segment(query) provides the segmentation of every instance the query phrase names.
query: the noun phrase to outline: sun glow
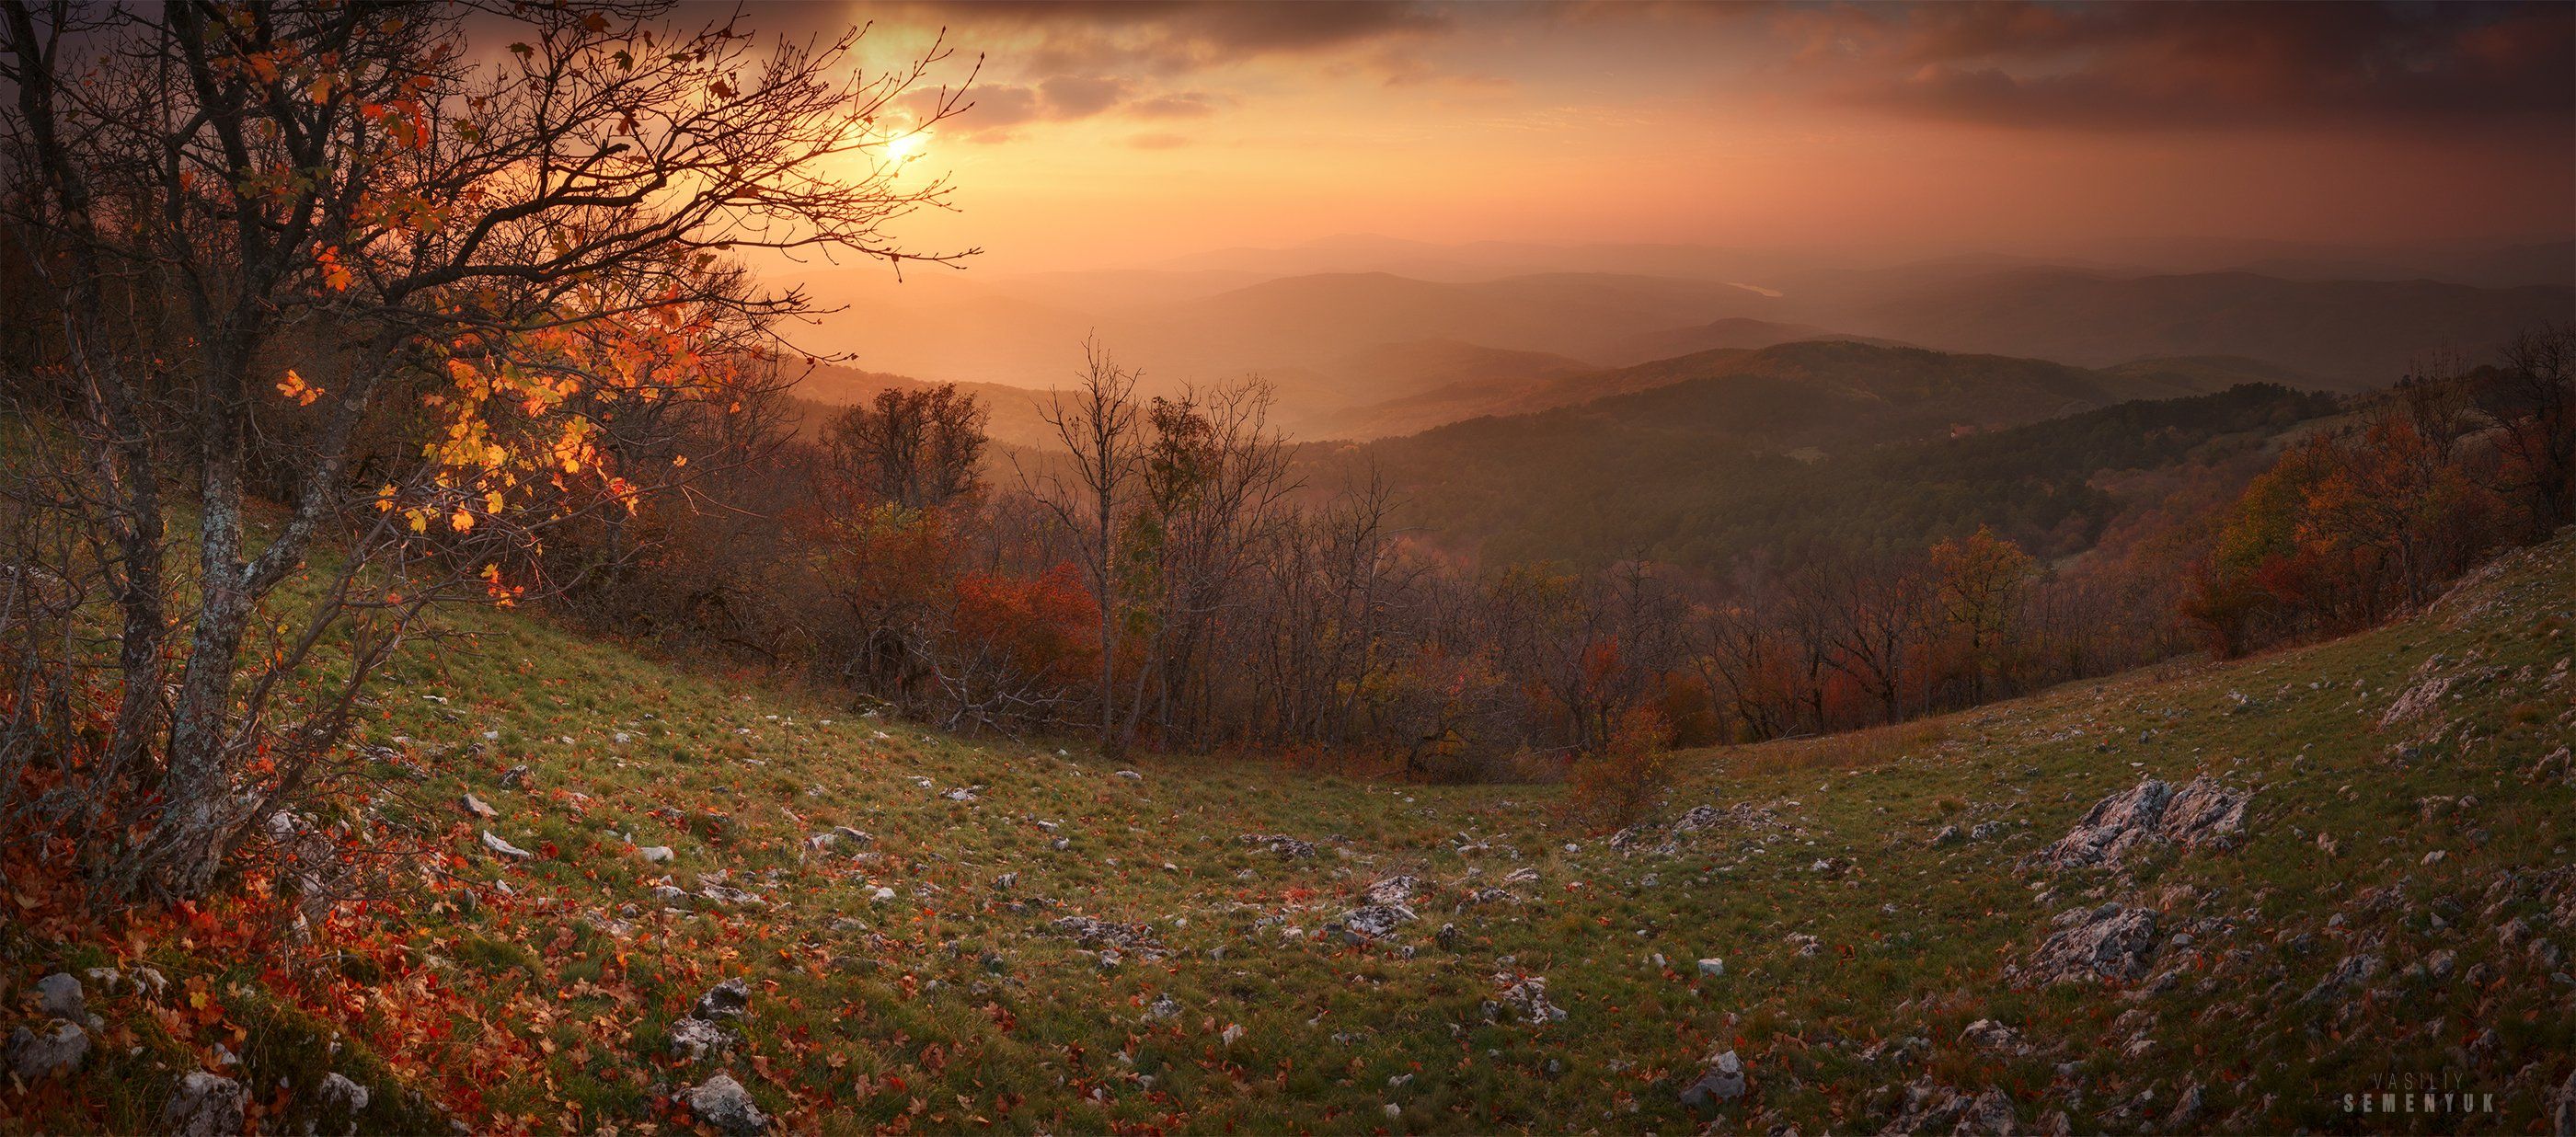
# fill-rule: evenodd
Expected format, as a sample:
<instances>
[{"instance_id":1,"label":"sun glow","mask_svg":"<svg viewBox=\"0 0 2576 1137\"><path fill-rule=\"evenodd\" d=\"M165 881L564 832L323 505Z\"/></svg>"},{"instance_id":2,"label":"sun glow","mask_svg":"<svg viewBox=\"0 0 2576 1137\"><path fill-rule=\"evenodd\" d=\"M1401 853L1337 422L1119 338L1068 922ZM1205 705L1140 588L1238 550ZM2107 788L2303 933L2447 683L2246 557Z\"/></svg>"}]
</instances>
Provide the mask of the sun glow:
<instances>
[{"instance_id":1,"label":"sun glow","mask_svg":"<svg viewBox=\"0 0 2576 1137\"><path fill-rule=\"evenodd\" d=\"M930 132L922 130L913 130L888 137L881 148L886 161L901 164L917 157L925 150L930 140Z\"/></svg>"}]
</instances>

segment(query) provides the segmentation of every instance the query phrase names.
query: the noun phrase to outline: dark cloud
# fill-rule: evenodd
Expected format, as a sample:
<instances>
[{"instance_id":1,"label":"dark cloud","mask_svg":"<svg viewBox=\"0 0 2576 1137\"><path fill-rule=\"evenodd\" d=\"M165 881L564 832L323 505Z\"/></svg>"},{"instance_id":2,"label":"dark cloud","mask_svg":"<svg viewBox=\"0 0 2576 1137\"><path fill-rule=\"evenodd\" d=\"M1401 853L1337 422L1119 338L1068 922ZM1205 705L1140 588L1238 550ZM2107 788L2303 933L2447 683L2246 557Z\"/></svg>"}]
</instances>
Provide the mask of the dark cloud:
<instances>
[{"instance_id":1,"label":"dark cloud","mask_svg":"<svg viewBox=\"0 0 2576 1137\"><path fill-rule=\"evenodd\" d=\"M1051 117L1061 119L1083 118L1106 110L1118 104L1126 97L1131 85L1124 80L1104 77L1058 75L1043 80L1039 86Z\"/></svg>"},{"instance_id":2,"label":"dark cloud","mask_svg":"<svg viewBox=\"0 0 2576 1137\"><path fill-rule=\"evenodd\" d=\"M2333 3L2068 5L1991 3L1795 10L1781 13L1774 27L1789 36L1796 62L1834 73L1844 97L1923 116L2010 125L2123 129L2352 123L2426 125L2570 123L2576 113L2576 5L2410 5Z\"/></svg>"},{"instance_id":3,"label":"dark cloud","mask_svg":"<svg viewBox=\"0 0 2576 1137\"><path fill-rule=\"evenodd\" d=\"M1034 71L1084 73L1115 69L1172 73L1275 54L1315 52L1379 40L1434 34L1451 27L1452 15L1445 6L1401 0L1305 0L1289 3L1203 2L1196 0L926 0L911 6L959 28L998 27L1040 32L1039 44L1023 62Z\"/></svg>"},{"instance_id":4,"label":"dark cloud","mask_svg":"<svg viewBox=\"0 0 2576 1137\"><path fill-rule=\"evenodd\" d=\"M980 83L972 88L948 122L948 128L978 140L997 141L1010 136L1014 128L1032 123L1073 121L1093 117L1126 106L1134 84L1112 77L1057 75L1030 85ZM1175 117L1170 102L1203 97L1166 95L1146 99L1127 107L1141 117ZM936 110L944 93L927 89L907 94L901 104L914 114L925 117Z\"/></svg>"}]
</instances>

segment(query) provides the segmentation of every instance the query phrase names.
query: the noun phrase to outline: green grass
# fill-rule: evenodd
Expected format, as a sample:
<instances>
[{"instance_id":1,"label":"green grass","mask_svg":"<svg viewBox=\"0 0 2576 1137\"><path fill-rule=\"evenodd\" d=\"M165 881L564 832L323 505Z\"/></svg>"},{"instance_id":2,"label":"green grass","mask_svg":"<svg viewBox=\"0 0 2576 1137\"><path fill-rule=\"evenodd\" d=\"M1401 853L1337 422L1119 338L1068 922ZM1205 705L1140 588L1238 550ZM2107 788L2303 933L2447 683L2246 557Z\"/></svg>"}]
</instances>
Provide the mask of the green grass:
<instances>
[{"instance_id":1,"label":"green grass","mask_svg":"<svg viewBox=\"0 0 2576 1137\"><path fill-rule=\"evenodd\" d=\"M2007 1094L2023 1127L2063 1110L2077 1130L2530 1130L2576 1061L2576 986L2499 931L2511 920L2576 951L2576 887L2566 851L2576 789L2521 774L2576 732L2576 678L2550 677L2576 647L2576 544L2563 537L2424 619L2342 641L2224 666L2112 679L1869 736L1687 754L1665 811L1748 802L1772 809L1776 827L1703 832L1673 855L1613 852L1601 834L1568 830L1548 786L1431 787L1315 776L1201 759L1105 764L1068 745L963 739L853 714L819 698L693 674L514 615L476 614L471 648L406 658L380 683L362 743L395 747L431 768L419 817L466 865L385 926L490 1014L455 1024L539 1049L521 1076L477 1087L493 1129L670 1125L658 1098L705 1075L661 1060L668 1025L719 977L750 979L754 1009L728 1068L770 1110L824 1130L1667 1131L1696 1128L1879 1129L1894 1120L1909 1082ZM2255 791L2248 836L2232 851L2152 853L2132 873L2047 876L2015 868L2100 798L2150 775L2180 781L2204 772ZM2211 921L2171 989L2138 997L2094 987L2020 988L2005 978L2063 909L2107 900L2162 908L2167 929ZM2348 1116L2342 1098L2409 1071L2496 1095L2494 1114ZM1424 878L1418 920L1367 946L1319 933L1373 880L1400 872ZM2434 653L2477 675L2434 718L2381 732L2380 716ZM1047 924L1072 913L1144 925L1169 954L1109 966ZM1676 1100L1713 1050L1742 1056L1752 1092L1707 1116ZM663 878L692 891L712 872L767 899L764 908L667 911L649 893ZM1562 1023L1488 1020L1499 974L1544 976ZM16 938L4 977L19 987L95 948ZM490 857L453 801L468 790L502 811L492 831L540 856L515 864ZM2346 956L2369 950L2388 967L2346 998L2299 1003ZM1979 1050L1958 1040L1981 1017L2010 1023L2033 1045L2027 1056ZM874 834L867 861L808 851L804 839L840 825ZM42 1127L118 1129L158 1104L130 1088L123 1105ZM1316 843L1314 860L1286 861L1237 837L1280 832ZM90 1075L158 1085L151 1048ZM1921 1036L1929 1050L1909 1060L1864 1059L1872 1043ZM1991 822L2000 836L1935 847L1936 831ZM2405 972L2445 948L2458 960L2447 983ZM644 864L626 836L677 851L671 865ZM2172 1103L2196 1084L2207 1105L2177 1125ZM251 960L194 962L256 984ZM1508 888L1511 902L1460 905L1482 887ZM2420 804L2469 794L2463 812Z\"/></svg>"}]
</instances>

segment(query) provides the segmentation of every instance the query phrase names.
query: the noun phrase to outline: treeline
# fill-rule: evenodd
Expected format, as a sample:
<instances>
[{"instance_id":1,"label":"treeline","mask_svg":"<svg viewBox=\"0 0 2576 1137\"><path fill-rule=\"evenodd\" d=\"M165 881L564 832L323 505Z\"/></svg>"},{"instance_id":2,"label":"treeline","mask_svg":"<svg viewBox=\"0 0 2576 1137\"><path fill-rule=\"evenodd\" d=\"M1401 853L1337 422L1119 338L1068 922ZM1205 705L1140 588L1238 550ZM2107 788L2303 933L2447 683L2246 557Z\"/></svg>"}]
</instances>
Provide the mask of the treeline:
<instances>
[{"instance_id":1,"label":"treeline","mask_svg":"<svg viewBox=\"0 0 2576 1137\"><path fill-rule=\"evenodd\" d=\"M1753 490L1847 523L1948 485L2057 505L2036 515L2036 542L1973 521L1975 496L1884 528L1925 538L1789 541L1738 559L1722 578L1637 558L1582 572L1534 564L1474 566L1399 530L1393 493L1365 471L1321 487L1267 422L1268 393L1256 385L1151 399L1104 351L1048 411L1058 452L991 462L977 405L950 390L889 391L800 438L782 407L763 405L723 419L722 449L759 456L729 477L641 508L628 564L594 544L556 542L544 571L596 581L570 600L603 625L810 676L947 728L1084 735L1104 747L1371 757L1431 778L1553 775L1571 761L1665 745L1769 739L1902 720L2135 666L2208 644L2235 651L2417 604L2486 549L2555 525L2553 444L2567 432L2552 333L2528 337L2501 366L2408 386L2335 425L2332 400L2269 387L2106 409L2054 424L1865 454L1814 470L1809 484ZM2345 480L2337 540L2388 555L2330 557L2320 521L2279 522L2326 505L2317 472L2328 456L2369 456L2381 481ZM2211 640L2225 587L2255 588L2240 629ZM2275 456L2265 443L2302 421L2310 433ZM2283 556L2310 573L2299 591L2281 590ZM2352 504L2420 500L2419 509L2364 514Z\"/></svg>"},{"instance_id":2,"label":"treeline","mask_svg":"<svg viewBox=\"0 0 2576 1137\"><path fill-rule=\"evenodd\" d=\"M2496 364L2407 378L2345 430L2311 434L2254 482L2223 515L2210 552L2195 567L2182 609L2219 653L2234 654L2282 642L2363 628L2434 600L2444 587L2499 547L2539 539L2576 519L2576 324L2525 333L2507 346Z\"/></svg>"}]
</instances>

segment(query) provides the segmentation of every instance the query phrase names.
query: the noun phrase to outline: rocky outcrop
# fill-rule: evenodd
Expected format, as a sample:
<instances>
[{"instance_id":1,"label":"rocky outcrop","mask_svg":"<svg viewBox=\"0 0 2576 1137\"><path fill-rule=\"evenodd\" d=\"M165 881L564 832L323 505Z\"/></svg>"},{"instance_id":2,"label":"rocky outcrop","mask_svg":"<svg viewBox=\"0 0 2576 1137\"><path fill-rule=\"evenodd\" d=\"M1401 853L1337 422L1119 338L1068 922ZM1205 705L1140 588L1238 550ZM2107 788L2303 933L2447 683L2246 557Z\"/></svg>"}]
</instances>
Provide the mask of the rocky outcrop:
<instances>
[{"instance_id":1,"label":"rocky outcrop","mask_svg":"<svg viewBox=\"0 0 2576 1137\"><path fill-rule=\"evenodd\" d=\"M2149 972L2157 946L2157 919L2154 910L2105 903L2097 909L2072 911L2059 917L2057 930L2045 940L2031 958L2023 976L2039 984L2105 981L2130 982L2144 977Z\"/></svg>"},{"instance_id":2,"label":"rocky outcrop","mask_svg":"<svg viewBox=\"0 0 2576 1137\"><path fill-rule=\"evenodd\" d=\"M2130 789L2098 801L2066 835L2030 859L2036 866L2053 870L2099 867L2115 868L2144 847L2172 843L2189 848L2226 847L2244 828L2249 792L2232 789L2204 775L2176 790L2165 782L2150 778Z\"/></svg>"}]
</instances>

